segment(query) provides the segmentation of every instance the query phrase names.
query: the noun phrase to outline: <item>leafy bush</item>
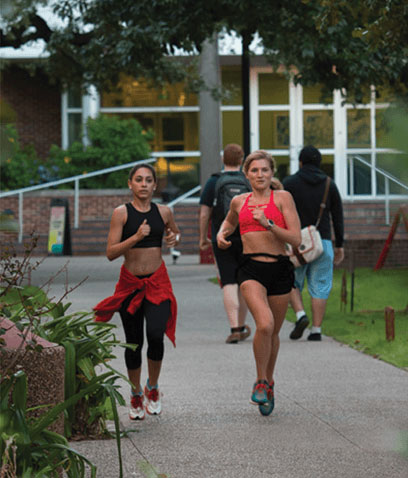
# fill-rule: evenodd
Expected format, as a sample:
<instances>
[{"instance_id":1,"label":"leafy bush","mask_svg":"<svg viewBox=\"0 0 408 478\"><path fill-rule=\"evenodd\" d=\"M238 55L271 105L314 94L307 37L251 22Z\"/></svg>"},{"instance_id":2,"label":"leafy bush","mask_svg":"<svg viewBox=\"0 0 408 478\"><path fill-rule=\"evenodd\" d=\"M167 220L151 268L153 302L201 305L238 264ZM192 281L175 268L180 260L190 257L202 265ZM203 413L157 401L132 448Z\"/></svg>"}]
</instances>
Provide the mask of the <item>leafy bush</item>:
<instances>
[{"instance_id":1,"label":"leafy bush","mask_svg":"<svg viewBox=\"0 0 408 478\"><path fill-rule=\"evenodd\" d=\"M89 119L87 124L88 136L91 143L88 147L84 147L82 143L76 142L68 149L64 150L54 145L51 148L49 162L56 167L60 178L65 178L148 158L150 153L149 141L153 136L151 132L145 132L139 122L133 119L123 119L113 116L100 116L95 119ZM81 188L125 188L128 171L120 171L115 173L110 173L102 176L81 181Z\"/></svg>"},{"instance_id":2,"label":"leafy bush","mask_svg":"<svg viewBox=\"0 0 408 478\"><path fill-rule=\"evenodd\" d=\"M79 285L66 290L62 298L56 302L50 301L44 289L52 283L53 277L41 288L26 283L31 273L41 262L32 263L31 258L35 240L22 258L17 258L10 248L4 246L0 259L1 266L0 281L0 315L7 317L15 323L25 343L25 347L16 351L14 359L0 378L1 391L0 402L0 450L4 466L17 466L16 476L54 476L54 471L61 467L72 470L66 474L70 477L84 476L75 472L88 461L69 449L66 437L96 438L108 433L105 421L113 415L115 427L121 477L122 467L119 423L117 404L125 405L125 401L119 391L116 383L119 378L127 379L107 363L114 357L112 350L119 343L112 331L115 325L93 322L92 313L80 312L66 315L69 304L64 304L61 300ZM65 402L54 407L39 418L29 418L29 411L26 407L27 387L21 375L11 373L13 368L27 350L41 351L42 347L35 340L36 335L65 347ZM62 411L65 411L65 438L46 429L56 420ZM0 328L0 354L4 345L1 335L6 331ZM12 394L11 404L7 403L13 386L20 390ZM34 332L34 336L29 341L27 332ZM99 365L100 373L95 372ZM57 274L64 272L64 267ZM44 468L48 462L49 468Z\"/></svg>"},{"instance_id":3,"label":"leafy bush","mask_svg":"<svg viewBox=\"0 0 408 478\"><path fill-rule=\"evenodd\" d=\"M121 374L109 366L109 361L114 358L112 348L120 344L111 330L116 327L111 324L93 322L92 313L84 312L76 312L69 315L65 313L71 304L55 303L51 302L41 288L29 285L17 289L12 288L2 297L3 311L13 322L17 323L20 330L28 330L50 342L63 346L65 350L65 399L69 399L87 387L92 380L97 378L96 368L102 366L110 371L92 394L88 394L73 406L69 407L65 419L65 435L69 438L73 436L77 438L97 438L107 434L106 419L111 410L108 398L125 406L125 401L118 391L115 382L121 377L125 379ZM40 352L40 347L34 343L29 345L36 347Z\"/></svg>"},{"instance_id":4,"label":"leafy bush","mask_svg":"<svg viewBox=\"0 0 408 478\"><path fill-rule=\"evenodd\" d=\"M26 405L27 391L27 377L23 371L19 371L2 381L0 392L0 436L1 476L12 477L30 478L34 476L39 478L52 477L59 478L63 469L67 478L77 478L85 476L85 464L91 468L91 476L96 478L96 467L88 460L70 447L66 438L47 429L65 409L74 403L87 393L91 392L98 386L95 380L84 390L63 403L57 405L39 418L29 419ZM10 401L10 392L12 396Z\"/></svg>"},{"instance_id":5,"label":"leafy bush","mask_svg":"<svg viewBox=\"0 0 408 478\"><path fill-rule=\"evenodd\" d=\"M19 137L15 128L13 125L1 126L0 133L1 136L0 141L1 146L0 157L0 168L1 172L0 179L0 188L4 191L17 189L40 183L46 180L43 175L46 170L42 160L38 156L33 146L29 145L24 147L20 145Z\"/></svg>"}]
</instances>

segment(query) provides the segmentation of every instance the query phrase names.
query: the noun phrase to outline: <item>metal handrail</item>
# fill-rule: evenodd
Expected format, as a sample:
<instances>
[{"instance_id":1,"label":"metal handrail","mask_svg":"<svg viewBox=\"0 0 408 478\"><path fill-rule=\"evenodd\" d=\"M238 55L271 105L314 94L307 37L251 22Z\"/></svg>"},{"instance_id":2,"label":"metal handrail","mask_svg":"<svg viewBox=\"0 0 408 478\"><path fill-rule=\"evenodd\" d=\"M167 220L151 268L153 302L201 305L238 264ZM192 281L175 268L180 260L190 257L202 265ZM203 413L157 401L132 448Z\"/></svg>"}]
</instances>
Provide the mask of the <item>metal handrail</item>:
<instances>
[{"instance_id":1,"label":"metal handrail","mask_svg":"<svg viewBox=\"0 0 408 478\"><path fill-rule=\"evenodd\" d=\"M150 159L141 160L116 166L79 175L73 176L59 180L53 181L48 182L36 185L5 192L0 192L0 198L11 196L17 194L35 191L36 190L45 189L59 185L88 178L93 177L128 168L140 163L147 163L154 162L158 159L154 158L148 158Z\"/></svg>"},{"instance_id":2,"label":"metal handrail","mask_svg":"<svg viewBox=\"0 0 408 478\"><path fill-rule=\"evenodd\" d=\"M71 182L75 182L74 203L74 227L79 228L79 181L85 179L132 167L138 164L155 162L157 158L149 158L146 159L120 165L88 173L54 181L6 192L0 193L0 199L6 197L17 195L19 196L18 215L19 229L18 242L21 243L23 235L23 194L34 191L43 189L47 189L51 187Z\"/></svg>"},{"instance_id":3,"label":"metal handrail","mask_svg":"<svg viewBox=\"0 0 408 478\"><path fill-rule=\"evenodd\" d=\"M193 195L201 190L201 185L198 185L195 187L171 201L167 204L168 207L173 208L173 206L177 204L187 198Z\"/></svg>"},{"instance_id":4,"label":"metal handrail","mask_svg":"<svg viewBox=\"0 0 408 478\"><path fill-rule=\"evenodd\" d=\"M348 158L349 164L349 175L350 195L353 200L354 194L354 159L360 162L366 166L372 171L378 173L384 177L385 185L385 208L386 224L389 225L390 223L390 213L389 209L390 191L389 183L390 181L394 183L400 187L408 191L408 185L404 184L397 178L391 174L381 168L374 166L360 156L356 155Z\"/></svg>"}]
</instances>

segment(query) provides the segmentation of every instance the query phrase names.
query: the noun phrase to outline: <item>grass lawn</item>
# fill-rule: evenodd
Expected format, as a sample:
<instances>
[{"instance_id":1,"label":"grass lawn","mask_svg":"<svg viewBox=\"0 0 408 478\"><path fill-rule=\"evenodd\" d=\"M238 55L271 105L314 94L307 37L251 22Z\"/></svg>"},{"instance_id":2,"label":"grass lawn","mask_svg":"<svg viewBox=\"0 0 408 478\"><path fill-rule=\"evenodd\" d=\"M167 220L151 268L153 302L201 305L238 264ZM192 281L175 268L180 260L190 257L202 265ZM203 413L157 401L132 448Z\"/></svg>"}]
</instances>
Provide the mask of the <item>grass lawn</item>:
<instances>
[{"instance_id":1,"label":"grass lawn","mask_svg":"<svg viewBox=\"0 0 408 478\"><path fill-rule=\"evenodd\" d=\"M354 300L353 313L350 309L351 299L351 274L346 272L347 305L342 305L341 300L342 281L344 269L335 269L333 288L327 304L326 314L322 326L323 334L331 337L356 349L404 369L408 370L408 268L385 269L377 271L367 268L357 268L354 274ZM386 341L384 309L387 305L395 309L395 341ZM306 314L311 318L310 298L306 286L303 295ZM295 314L290 307L286 316L289 321L295 322ZM217 279L212 279L213 283L217 283Z\"/></svg>"},{"instance_id":2,"label":"grass lawn","mask_svg":"<svg viewBox=\"0 0 408 478\"><path fill-rule=\"evenodd\" d=\"M346 272L347 304L341 308L341 296L343 269L335 269L333 288L328 302L325 316L322 326L322 333L363 352L402 368L408 369L408 269L385 269L377 271L366 268L357 268L354 274L354 303L353 312L351 312L351 274ZM385 331L385 316L384 309L387 305L395 309L395 340L387 342ZM309 295L306 290L302 291L306 312L311 319L311 309ZM287 314L287 319L294 322L295 318L294 312L290 309Z\"/></svg>"}]
</instances>

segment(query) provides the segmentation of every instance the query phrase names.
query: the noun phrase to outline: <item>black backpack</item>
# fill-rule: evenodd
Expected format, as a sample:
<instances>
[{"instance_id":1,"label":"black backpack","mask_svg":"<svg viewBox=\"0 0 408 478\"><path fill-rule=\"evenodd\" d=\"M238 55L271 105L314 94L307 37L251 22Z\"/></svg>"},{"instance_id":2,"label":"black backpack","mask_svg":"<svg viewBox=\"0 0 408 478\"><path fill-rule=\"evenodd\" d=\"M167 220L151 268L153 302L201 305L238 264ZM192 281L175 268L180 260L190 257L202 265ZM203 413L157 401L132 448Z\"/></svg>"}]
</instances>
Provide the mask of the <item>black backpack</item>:
<instances>
[{"instance_id":1,"label":"black backpack","mask_svg":"<svg viewBox=\"0 0 408 478\"><path fill-rule=\"evenodd\" d=\"M213 175L218 177L215 187L214 202L213 206L212 219L216 228L218 229L225 218L229 210L231 201L234 196L251 191L250 185L243 173L239 172L239 175L237 172L231 173L226 172L224 173L217 173Z\"/></svg>"}]
</instances>

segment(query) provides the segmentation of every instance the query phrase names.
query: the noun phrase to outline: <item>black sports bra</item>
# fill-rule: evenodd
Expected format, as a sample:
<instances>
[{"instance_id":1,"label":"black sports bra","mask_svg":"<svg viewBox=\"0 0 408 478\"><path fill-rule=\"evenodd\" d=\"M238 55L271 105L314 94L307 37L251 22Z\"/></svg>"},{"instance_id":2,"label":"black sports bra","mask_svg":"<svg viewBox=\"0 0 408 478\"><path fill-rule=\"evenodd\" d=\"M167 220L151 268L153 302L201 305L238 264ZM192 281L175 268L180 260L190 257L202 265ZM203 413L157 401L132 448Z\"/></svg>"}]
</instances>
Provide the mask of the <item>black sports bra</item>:
<instances>
[{"instance_id":1,"label":"black sports bra","mask_svg":"<svg viewBox=\"0 0 408 478\"><path fill-rule=\"evenodd\" d=\"M141 212L135 209L135 207L130 203L126 203L127 213L127 220L123 227L121 242L125 240L136 233L142 222L146 219L151 228L150 234L134 245L132 248L162 247L162 241L165 225L159 211L158 207L155 203L151 203L151 207L149 211L145 212Z\"/></svg>"}]
</instances>

